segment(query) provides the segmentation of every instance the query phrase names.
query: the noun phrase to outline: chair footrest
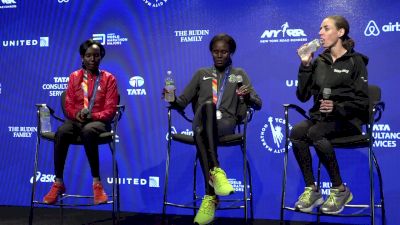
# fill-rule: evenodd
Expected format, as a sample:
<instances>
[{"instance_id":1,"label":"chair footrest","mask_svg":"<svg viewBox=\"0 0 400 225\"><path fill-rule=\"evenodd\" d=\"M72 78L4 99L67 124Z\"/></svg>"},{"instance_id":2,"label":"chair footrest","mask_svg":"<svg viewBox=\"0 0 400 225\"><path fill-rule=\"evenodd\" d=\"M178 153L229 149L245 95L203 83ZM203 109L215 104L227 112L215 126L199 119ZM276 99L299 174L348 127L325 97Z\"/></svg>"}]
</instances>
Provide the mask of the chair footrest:
<instances>
[{"instance_id":1,"label":"chair footrest","mask_svg":"<svg viewBox=\"0 0 400 225\"><path fill-rule=\"evenodd\" d=\"M219 206L218 204L217 210L237 209L241 209L245 207L242 203L242 205L237 205L237 203L245 201L242 199L220 199L219 202ZM164 205L169 206L181 208L194 209L199 209L200 205L197 204L198 201L199 203L202 199L201 198L197 198L197 199L190 202L189 203L181 204L169 202L164 202ZM252 199L248 198L247 201L249 201ZM227 203L223 205L222 206L223 203Z\"/></svg>"},{"instance_id":2,"label":"chair footrest","mask_svg":"<svg viewBox=\"0 0 400 225\"><path fill-rule=\"evenodd\" d=\"M334 214L326 214L319 212L314 211L310 212L304 212L294 209L296 208L290 207L284 207L283 209L300 213L314 215L324 216L343 217L371 217L371 214L364 213L360 213L363 211L369 208L369 205L346 205L346 207L356 208L360 208L362 209L357 211L357 212L345 214L344 213ZM366 206L368 207L363 207Z\"/></svg>"},{"instance_id":3,"label":"chair footrest","mask_svg":"<svg viewBox=\"0 0 400 225\"><path fill-rule=\"evenodd\" d=\"M104 203L97 204L91 203L81 203L83 204L76 203L78 204L60 203L58 202L54 204L48 204L44 202L38 201L33 201L34 204L42 205L53 206L63 206L72 207L89 206L95 206L108 204L112 204L114 202L112 201L108 201Z\"/></svg>"}]
</instances>

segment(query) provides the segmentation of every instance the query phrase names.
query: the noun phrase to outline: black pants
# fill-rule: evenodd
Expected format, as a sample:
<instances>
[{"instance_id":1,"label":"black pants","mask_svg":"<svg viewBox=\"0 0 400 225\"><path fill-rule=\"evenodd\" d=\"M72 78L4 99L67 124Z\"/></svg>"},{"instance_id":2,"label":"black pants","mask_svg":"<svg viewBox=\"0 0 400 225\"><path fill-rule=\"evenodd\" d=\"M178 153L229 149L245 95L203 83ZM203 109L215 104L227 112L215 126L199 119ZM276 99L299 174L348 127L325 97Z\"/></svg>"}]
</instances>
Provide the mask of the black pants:
<instances>
[{"instance_id":1,"label":"black pants","mask_svg":"<svg viewBox=\"0 0 400 225\"><path fill-rule=\"evenodd\" d=\"M290 139L293 145L293 151L296 159L299 165L305 181L306 186L314 185L315 179L313 174L311 152L310 154L309 143L312 143L321 162L327 170L328 173L333 186L335 187L339 186L343 183L340 174L339 167L334 150L329 140L330 139L336 137L340 137L358 134L360 133L359 129L347 121L315 121L305 120L295 125L291 130Z\"/></svg>"},{"instance_id":2,"label":"black pants","mask_svg":"<svg viewBox=\"0 0 400 225\"><path fill-rule=\"evenodd\" d=\"M67 120L64 124L60 126L55 134L54 147L54 162L55 172L56 178L63 178L63 172L68 150L70 143L74 140L79 136L82 139L87 157L91 168L91 173L93 177L99 177L99 161L98 146L97 142L99 134L111 130L110 125L99 121L97 121L86 123L82 123L74 121Z\"/></svg>"},{"instance_id":3,"label":"black pants","mask_svg":"<svg viewBox=\"0 0 400 225\"><path fill-rule=\"evenodd\" d=\"M204 177L205 183L205 191L207 195L215 195L214 190L209 184L210 175L209 170L215 167L219 167L219 164L217 152L218 137L234 133L236 122L233 118L224 118L217 120L216 117L216 108L214 104L209 101L198 108L194 118L193 123L194 139L196 144L197 152Z\"/></svg>"}]
</instances>

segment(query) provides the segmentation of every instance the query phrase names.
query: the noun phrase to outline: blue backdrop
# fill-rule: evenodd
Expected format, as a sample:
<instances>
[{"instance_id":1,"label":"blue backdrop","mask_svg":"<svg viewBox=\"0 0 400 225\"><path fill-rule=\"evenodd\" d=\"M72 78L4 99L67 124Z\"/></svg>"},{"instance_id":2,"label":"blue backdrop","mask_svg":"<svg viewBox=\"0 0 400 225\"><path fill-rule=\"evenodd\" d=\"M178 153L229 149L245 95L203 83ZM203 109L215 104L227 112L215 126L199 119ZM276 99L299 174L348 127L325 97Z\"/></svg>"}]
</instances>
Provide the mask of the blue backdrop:
<instances>
[{"instance_id":1,"label":"blue backdrop","mask_svg":"<svg viewBox=\"0 0 400 225\"><path fill-rule=\"evenodd\" d=\"M295 96L296 81L299 62L296 49L304 43L318 37L320 23L327 15L338 14L347 17L351 26L350 36L356 41L356 49L370 57L369 70L369 83L381 86L387 109L382 120L374 129L376 155L383 171L384 189L386 195L388 224L397 224L400 220L396 203L400 201L400 186L396 169L400 153L397 145L400 138L400 130L395 93L398 82L398 53L400 49L400 2L392 0L336 1L254 0L250 1L234 0L193 0L189 1L151 0L124 1L120 0L83 1L73 0L13 0L0 2L0 100L0 149L0 205L29 205L31 181L38 179L38 199L48 191L53 178L53 152L51 143L44 142L40 159L41 166L36 177L32 177L36 131L35 103L49 103L61 114L59 94L65 89L70 72L80 67L79 44L90 37L105 43L106 55L100 67L116 74L122 104L126 104L126 111L121 121L117 146L121 177L122 211L160 213L162 206L162 189L164 182L167 125L166 104L160 97L166 70L172 70L177 82L178 95L198 68L213 65L208 48L209 41L216 33L225 32L231 34L237 41L238 48L233 58L234 66L242 67L247 71L255 88L264 102L263 109L257 113L249 126L248 153L254 180L255 218L277 219L279 215L281 180L283 161L283 141L274 141L272 129L277 132L283 132L283 103L299 103ZM338 156L343 178L353 191L356 203L368 201L367 151L340 151ZM176 144L172 156L170 195L173 200L191 199L191 168L195 149L186 152L187 146ZM68 190L72 192L91 192L90 170L83 149L71 146L66 165L65 180ZM242 180L239 151L225 151L221 149L220 154L221 163L235 183L240 195ZM304 184L297 166L291 153L290 159L287 203L294 203ZM101 147L101 171L104 183L111 183L110 153L106 147ZM174 132L190 132L191 127L176 115ZM332 218L322 218L326 220L351 223L368 223L366 218L341 219ZM219 212L217 216L242 217L241 211ZM287 218L295 220L311 220L309 216L287 213ZM325 195L330 185L328 176L324 172L322 185ZM168 213L188 214L192 211L169 208ZM60 124L53 123L53 130Z\"/></svg>"}]
</instances>

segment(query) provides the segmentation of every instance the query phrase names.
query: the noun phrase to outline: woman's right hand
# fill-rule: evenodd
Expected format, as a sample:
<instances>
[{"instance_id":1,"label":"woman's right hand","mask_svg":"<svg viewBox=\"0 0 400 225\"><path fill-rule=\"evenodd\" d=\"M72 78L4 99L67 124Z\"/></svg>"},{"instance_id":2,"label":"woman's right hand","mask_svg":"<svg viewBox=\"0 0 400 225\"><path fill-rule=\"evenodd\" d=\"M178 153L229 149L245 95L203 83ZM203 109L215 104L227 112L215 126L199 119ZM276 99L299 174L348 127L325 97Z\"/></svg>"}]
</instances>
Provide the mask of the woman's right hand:
<instances>
[{"instance_id":1,"label":"woman's right hand","mask_svg":"<svg viewBox=\"0 0 400 225\"><path fill-rule=\"evenodd\" d=\"M310 65L313 58L313 53L307 54L305 55L299 54L299 50L302 49L302 48L307 46L307 43L301 46L301 47L297 49L297 53L301 60L302 65L304 66L308 66Z\"/></svg>"}]
</instances>

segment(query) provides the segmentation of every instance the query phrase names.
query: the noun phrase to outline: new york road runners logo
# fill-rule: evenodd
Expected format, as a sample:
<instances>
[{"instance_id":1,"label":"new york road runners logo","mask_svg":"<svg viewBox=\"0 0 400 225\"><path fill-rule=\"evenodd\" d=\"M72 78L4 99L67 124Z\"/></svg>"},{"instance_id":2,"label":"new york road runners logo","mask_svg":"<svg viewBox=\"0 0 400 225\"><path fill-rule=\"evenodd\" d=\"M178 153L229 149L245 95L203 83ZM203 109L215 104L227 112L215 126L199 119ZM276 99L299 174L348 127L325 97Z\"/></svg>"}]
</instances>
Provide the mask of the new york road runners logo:
<instances>
[{"instance_id":1,"label":"new york road runners logo","mask_svg":"<svg viewBox=\"0 0 400 225\"><path fill-rule=\"evenodd\" d=\"M285 120L281 118L275 118L270 116L269 118L268 116L268 123L264 124L264 125L261 130L260 135L260 139L262 143L263 147L265 147L269 152L276 153L283 153L285 150L285 138L284 134L285 130ZM292 144L293 143L289 142L289 148L291 148ZM290 131L293 127L289 124L289 129Z\"/></svg>"}]
</instances>

